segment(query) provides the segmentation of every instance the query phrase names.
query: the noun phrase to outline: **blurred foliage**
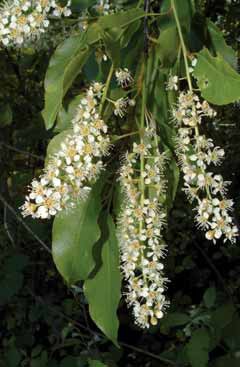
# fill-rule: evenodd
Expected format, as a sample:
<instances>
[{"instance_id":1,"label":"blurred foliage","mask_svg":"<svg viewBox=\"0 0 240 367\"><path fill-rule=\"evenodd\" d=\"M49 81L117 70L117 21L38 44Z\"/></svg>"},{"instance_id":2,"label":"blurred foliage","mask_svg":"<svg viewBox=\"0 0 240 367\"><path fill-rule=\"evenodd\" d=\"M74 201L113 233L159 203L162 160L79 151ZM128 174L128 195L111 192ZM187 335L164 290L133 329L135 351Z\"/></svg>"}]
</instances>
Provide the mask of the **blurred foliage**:
<instances>
[{"instance_id":1,"label":"blurred foliage","mask_svg":"<svg viewBox=\"0 0 240 367\"><path fill-rule=\"evenodd\" d=\"M112 345L90 320L81 282L70 289L63 284L50 255L43 246L50 246L51 222L34 222L30 219L22 220L17 207L23 202L26 186L42 167L47 145L53 135L53 131L46 131L40 112L43 108L43 82L48 62L57 43L53 42L48 45L47 52L44 47L30 48L22 50L0 50L1 77L0 82L0 170L0 198L1 206L0 241L1 250L0 285L1 334L0 367L57 367L146 366L238 367L240 363L240 320L239 316L240 264L240 247L219 245L209 246L189 219L193 214L183 194L179 191L175 202L169 213L169 226L166 235L169 246L169 256L166 270L171 282L169 286L169 295L172 305L167 315L158 326L144 332L134 326L124 304L120 304L119 313L120 323L119 348ZM226 159L222 169L224 176L232 181L231 194L236 203L236 213L240 213L239 181L240 151L239 139L240 133L240 107L238 103L218 108L218 115L221 123L208 127L211 136L226 149ZM238 1L225 1L203 0L198 3L210 19L218 24L225 32L228 43L238 50L240 41L239 14L240 5ZM92 79L95 65L90 60L84 71L86 78Z\"/></svg>"}]
</instances>

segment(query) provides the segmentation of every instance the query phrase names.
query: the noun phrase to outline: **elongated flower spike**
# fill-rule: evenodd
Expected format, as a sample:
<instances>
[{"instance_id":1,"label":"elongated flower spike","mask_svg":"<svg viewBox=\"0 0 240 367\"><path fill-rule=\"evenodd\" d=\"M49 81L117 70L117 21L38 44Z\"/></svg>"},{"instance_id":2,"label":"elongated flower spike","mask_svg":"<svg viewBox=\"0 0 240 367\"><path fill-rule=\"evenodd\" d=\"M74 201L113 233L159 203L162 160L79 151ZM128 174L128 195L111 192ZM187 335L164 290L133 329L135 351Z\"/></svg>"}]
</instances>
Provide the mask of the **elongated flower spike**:
<instances>
[{"instance_id":1,"label":"elongated flower spike","mask_svg":"<svg viewBox=\"0 0 240 367\"><path fill-rule=\"evenodd\" d=\"M180 93L176 107L173 111L173 117L176 123L178 130L178 135L176 145L176 150L180 166L184 176L184 190L190 202L196 205L194 209L196 213L195 218L198 227L205 231L205 237L215 243L217 239L223 238L224 242L228 240L235 244L238 234L238 229L233 220L231 213L233 209L233 200L225 198L226 196L230 182L224 180L222 176L209 170L209 166L219 166L224 158L225 153L223 149L214 145L213 141L204 135L199 134L198 129L205 118L214 118L217 114L209 105L207 101L201 101L197 95L189 91Z\"/></svg>"},{"instance_id":2,"label":"elongated flower spike","mask_svg":"<svg viewBox=\"0 0 240 367\"><path fill-rule=\"evenodd\" d=\"M165 191L165 181L163 177L164 165L166 159L165 155L160 153L156 145L149 127L147 127L144 142L134 143L132 148L132 152L127 152L120 172L120 180L125 197L121 215L119 219L119 231L118 235L120 244L122 267L122 273L127 282L127 289L126 296L128 305L132 307L135 321L141 328L148 328L152 325L156 325L158 320L162 318L168 303L165 297L164 293L168 280L163 274L163 260L166 254L166 246L162 238L162 230L165 224L166 215L159 200Z\"/></svg>"},{"instance_id":3,"label":"elongated flower spike","mask_svg":"<svg viewBox=\"0 0 240 367\"><path fill-rule=\"evenodd\" d=\"M76 110L74 118L72 120L72 134L70 134L64 139L58 152L49 158L49 162L45 168L43 173L38 180L34 179L30 186L30 191L23 206L21 207L23 216L29 216L45 219L55 215L61 210L74 207L79 200L84 200L91 189L91 185L96 179L103 168L102 156L108 154L109 144L109 138L107 132L107 126L101 118L98 111L99 98L101 95L103 86L99 83L94 83L88 90L85 96L80 102Z\"/></svg>"}]
</instances>

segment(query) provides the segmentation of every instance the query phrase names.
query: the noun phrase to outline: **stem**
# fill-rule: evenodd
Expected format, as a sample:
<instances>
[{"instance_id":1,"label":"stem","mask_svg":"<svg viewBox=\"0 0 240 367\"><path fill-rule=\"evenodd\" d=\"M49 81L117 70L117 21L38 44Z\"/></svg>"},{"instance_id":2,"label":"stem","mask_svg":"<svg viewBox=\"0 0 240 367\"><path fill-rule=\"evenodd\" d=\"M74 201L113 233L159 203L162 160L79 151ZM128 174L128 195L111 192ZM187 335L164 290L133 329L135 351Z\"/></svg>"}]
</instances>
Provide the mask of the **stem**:
<instances>
[{"instance_id":1,"label":"stem","mask_svg":"<svg viewBox=\"0 0 240 367\"><path fill-rule=\"evenodd\" d=\"M140 139L140 143L143 144L144 144L142 133L144 131L145 115L145 104L146 100L145 89L145 83L143 80L142 95L142 105L141 114L140 129L139 133L141 138ZM142 176L142 174L144 170L144 154L141 154L140 159L140 167L141 175L140 179L141 201L141 206L143 206L144 200L144 179Z\"/></svg>"},{"instance_id":2,"label":"stem","mask_svg":"<svg viewBox=\"0 0 240 367\"><path fill-rule=\"evenodd\" d=\"M8 225L7 216L7 208L5 203L4 206L4 227L8 237L13 247L17 247L15 245L15 243L14 239L11 233Z\"/></svg>"},{"instance_id":3,"label":"stem","mask_svg":"<svg viewBox=\"0 0 240 367\"><path fill-rule=\"evenodd\" d=\"M142 135L144 130L145 120L145 112L146 94L145 85L144 74L143 74L142 95L141 115L140 124L139 134L140 136L140 144L144 145L143 135ZM144 179L143 174L145 165L144 158L144 154L140 154L140 190L141 194L140 201L140 205L141 209L143 209L144 203L144 198L145 190ZM139 222L139 229L140 235L141 235L143 227L143 220L142 218ZM141 249L141 258L144 259L144 254L142 246ZM145 274L143 274L143 278L145 279Z\"/></svg>"},{"instance_id":4,"label":"stem","mask_svg":"<svg viewBox=\"0 0 240 367\"><path fill-rule=\"evenodd\" d=\"M47 252L51 254L51 251L46 244L42 241L38 235L33 232L31 228L27 225L17 213L13 207L6 201L4 197L0 194L0 200L9 211L14 215L18 222L20 222L25 229L33 236Z\"/></svg>"},{"instance_id":5,"label":"stem","mask_svg":"<svg viewBox=\"0 0 240 367\"><path fill-rule=\"evenodd\" d=\"M114 67L112 63L108 76L103 93L101 101L99 108L100 115L101 115L103 110L104 104L106 100L108 91L112 77L114 69Z\"/></svg>"},{"instance_id":6,"label":"stem","mask_svg":"<svg viewBox=\"0 0 240 367\"><path fill-rule=\"evenodd\" d=\"M39 156L35 154L31 153L27 151L25 151L15 147L3 142L0 142L0 148L1 146L13 151L26 155L27 155L36 159L38 159L42 161L44 161L45 160L43 156Z\"/></svg>"},{"instance_id":7,"label":"stem","mask_svg":"<svg viewBox=\"0 0 240 367\"><path fill-rule=\"evenodd\" d=\"M187 51L183 36L183 35L180 23L176 9L175 2L174 0L171 0L171 4L172 6L173 12L177 27L181 45L183 53L184 60L186 72L187 79L189 87L189 89L192 93L193 90L190 73L189 70L187 56Z\"/></svg>"},{"instance_id":8,"label":"stem","mask_svg":"<svg viewBox=\"0 0 240 367\"><path fill-rule=\"evenodd\" d=\"M116 142L117 141L125 138L126 137L132 136L140 133L139 132L138 130L137 132L133 132L124 134L119 136L114 137L112 141L112 142Z\"/></svg>"},{"instance_id":9,"label":"stem","mask_svg":"<svg viewBox=\"0 0 240 367\"><path fill-rule=\"evenodd\" d=\"M175 0L171 0L171 4L172 6L173 12L177 27L181 45L182 50L184 59L186 74L188 84L190 92L193 93L193 89L192 85L191 76L189 70L187 55L187 51L183 36L183 35L180 23L177 12L175 4ZM195 128L195 132L196 136L199 136L199 130L197 125Z\"/></svg>"}]
</instances>

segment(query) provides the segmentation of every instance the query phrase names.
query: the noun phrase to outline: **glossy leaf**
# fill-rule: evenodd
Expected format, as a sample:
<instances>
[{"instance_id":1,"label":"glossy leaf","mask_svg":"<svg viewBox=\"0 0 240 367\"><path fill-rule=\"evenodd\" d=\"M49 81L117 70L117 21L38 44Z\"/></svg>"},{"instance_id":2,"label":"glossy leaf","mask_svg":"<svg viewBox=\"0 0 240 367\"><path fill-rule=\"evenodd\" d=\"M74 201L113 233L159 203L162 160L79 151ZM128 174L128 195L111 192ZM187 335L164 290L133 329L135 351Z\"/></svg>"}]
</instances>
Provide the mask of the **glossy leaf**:
<instances>
[{"instance_id":1,"label":"glossy leaf","mask_svg":"<svg viewBox=\"0 0 240 367\"><path fill-rule=\"evenodd\" d=\"M101 197L102 181L99 180L95 185L86 200L78 203L74 209L61 212L56 216L53 224L52 247L53 258L57 268L60 273L67 282L67 283L71 284L77 281L86 279L94 267L94 261L92 251L94 245L100 236L100 230L97 222L98 222L99 213L101 208Z\"/></svg>"},{"instance_id":2,"label":"glossy leaf","mask_svg":"<svg viewBox=\"0 0 240 367\"><path fill-rule=\"evenodd\" d=\"M205 49L198 53L198 61L196 66L194 70L194 75L197 80L198 85L201 91L202 97L212 103L218 105L223 105L231 103L237 101L240 97L240 76L223 58L220 54L216 57L213 57L207 49Z\"/></svg>"},{"instance_id":3,"label":"glossy leaf","mask_svg":"<svg viewBox=\"0 0 240 367\"><path fill-rule=\"evenodd\" d=\"M45 106L42 112L46 127L48 129L52 127L55 121L58 112L61 106L63 98L69 88L76 77L81 71L81 69L87 60L90 54L90 51L87 42L87 36L83 33L82 35L69 38L65 41L57 48L50 61L45 80Z\"/></svg>"},{"instance_id":4,"label":"glossy leaf","mask_svg":"<svg viewBox=\"0 0 240 367\"><path fill-rule=\"evenodd\" d=\"M102 265L93 278L86 280L84 287L85 294L89 303L89 310L91 317L106 336L110 339L117 345L117 338L119 322L117 315L117 310L120 297L121 280L119 266L119 255L118 244L115 232L115 226L111 217L109 216L107 221L108 233L108 237L103 244L102 249Z\"/></svg>"}]
</instances>

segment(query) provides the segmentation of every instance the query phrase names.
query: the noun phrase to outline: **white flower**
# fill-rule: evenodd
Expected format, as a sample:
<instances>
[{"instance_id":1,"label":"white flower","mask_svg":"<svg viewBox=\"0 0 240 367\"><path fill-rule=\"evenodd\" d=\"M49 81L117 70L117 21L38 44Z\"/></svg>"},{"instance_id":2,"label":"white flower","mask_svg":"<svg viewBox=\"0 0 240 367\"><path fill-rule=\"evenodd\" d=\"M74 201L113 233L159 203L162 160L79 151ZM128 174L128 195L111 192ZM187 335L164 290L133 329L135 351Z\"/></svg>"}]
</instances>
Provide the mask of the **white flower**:
<instances>
[{"instance_id":1,"label":"white flower","mask_svg":"<svg viewBox=\"0 0 240 367\"><path fill-rule=\"evenodd\" d=\"M116 116L120 116L122 118L126 114L128 105L128 98L120 98L114 102L114 113Z\"/></svg>"},{"instance_id":2,"label":"white flower","mask_svg":"<svg viewBox=\"0 0 240 367\"><path fill-rule=\"evenodd\" d=\"M178 89L178 76L174 75L175 76L170 75L168 81L166 85L166 90L173 90L177 91Z\"/></svg>"},{"instance_id":3,"label":"white flower","mask_svg":"<svg viewBox=\"0 0 240 367\"><path fill-rule=\"evenodd\" d=\"M121 69L120 67L115 73L115 77L116 75L117 82L122 88L126 88L133 83L133 79L130 72L127 68Z\"/></svg>"},{"instance_id":4,"label":"white flower","mask_svg":"<svg viewBox=\"0 0 240 367\"><path fill-rule=\"evenodd\" d=\"M193 72L195 67L196 67L197 63L197 58L193 58L191 62L191 67L189 67L189 72L192 73Z\"/></svg>"}]
</instances>

